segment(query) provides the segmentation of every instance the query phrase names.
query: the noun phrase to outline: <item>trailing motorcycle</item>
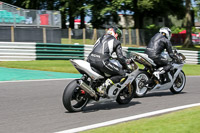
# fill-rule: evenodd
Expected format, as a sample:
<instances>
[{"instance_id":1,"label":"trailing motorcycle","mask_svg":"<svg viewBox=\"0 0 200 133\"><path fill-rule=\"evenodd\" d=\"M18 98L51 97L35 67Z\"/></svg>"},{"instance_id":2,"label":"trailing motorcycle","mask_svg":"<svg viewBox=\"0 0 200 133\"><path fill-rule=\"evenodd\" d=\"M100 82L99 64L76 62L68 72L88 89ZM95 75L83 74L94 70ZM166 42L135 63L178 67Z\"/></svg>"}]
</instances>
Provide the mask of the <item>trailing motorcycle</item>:
<instances>
[{"instance_id":1,"label":"trailing motorcycle","mask_svg":"<svg viewBox=\"0 0 200 133\"><path fill-rule=\"evenodd\" d=\"M107 91L107 96L101 96L97 89L100 86L106 81L106 79L110 77L108 74L99 72L99 71L94 68L90 66L89 62L82 60L70 60L71 62L74 66L82 75L81 79L76 79L70 82L66 87L63 94L63 104L66 109L70 112L75 112L80 111L90 102L100 102L111 101L115 101L119 104L128 104L132 99L135 91L132 85L131 84L135 78L136 74L139 70L138 67L134 61L132 59L132 62L128 64L128 65L131 70L131 72L126 74L126 80L120 83L117 83L111 86ZM121 65L117 60L113 59L112 62L121 67L123 67Z\"/></svg>"},{"instance_id":2,"label":"trailing motorcycle","mask_svg":"<svg viewBox=\"0 0 200 133\"><path fill-rule=\"evenodd\" d=\"M185 63L185 56L182 54L177 52L177 50L174 50L175 55L177 58L176 60L172 61L168 54L163 52L162 55L165 58L172 63L173 68L168 72L167 73L163 73L163 67L158 68L154 62L149 57L148 59L148 55L140 53L134 53L135 58L134 59L135 61L144 66L144 69L140 69L139 71L140 71L137 75L133 83L131 84L136 88L135 91L135 97L142 97L149 91L161 90L165 90L170 89L171 92L175 94L177 94L181 92L184 88L186 82L186 78L182 68ZM166 81L166 76L168 76L169 81Z\"/></svg>"}]
</instances>

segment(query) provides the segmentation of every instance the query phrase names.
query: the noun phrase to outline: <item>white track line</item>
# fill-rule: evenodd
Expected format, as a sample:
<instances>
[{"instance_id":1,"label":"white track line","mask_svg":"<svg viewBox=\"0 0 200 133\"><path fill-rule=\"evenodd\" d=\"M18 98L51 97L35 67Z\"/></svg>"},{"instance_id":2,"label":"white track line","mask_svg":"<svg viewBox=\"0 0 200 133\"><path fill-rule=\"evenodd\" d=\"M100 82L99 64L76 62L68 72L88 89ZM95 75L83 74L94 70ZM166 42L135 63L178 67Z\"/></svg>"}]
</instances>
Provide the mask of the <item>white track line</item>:
<instances>
[{"instance_id":1,"label":"white track line","mask_svg":"<svg viewBox=\"0 0 200 133\"><path fill-rule=\"evenodd\" d=\"M151 112L137 115L123 118L113 120L109 121L96 124L85 126L77 128L66 130L58 132L55 133L72 133L79 132L87 130L101 127L106 126L107 126L119 123L128 121L142 118L147 117L148 117L161 114L166 113L173 111L175 111L187 108L198 106L200 106L200 103L195 103L197 104L193 104L181 106L165 109Z\"/></svg>"}]
</instances>

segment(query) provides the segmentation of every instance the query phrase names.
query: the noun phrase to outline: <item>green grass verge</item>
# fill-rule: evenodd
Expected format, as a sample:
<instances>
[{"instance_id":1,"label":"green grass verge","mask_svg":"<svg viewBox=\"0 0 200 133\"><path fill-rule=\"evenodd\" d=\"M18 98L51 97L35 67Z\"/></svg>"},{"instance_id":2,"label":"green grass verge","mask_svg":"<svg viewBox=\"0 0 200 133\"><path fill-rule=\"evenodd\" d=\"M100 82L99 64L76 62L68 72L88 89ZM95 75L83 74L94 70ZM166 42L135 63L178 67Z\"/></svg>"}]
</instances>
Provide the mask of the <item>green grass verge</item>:
<instances>
[{"instance_id":1,"label":"green grass verge","mask_svg":"<svg viewBox=\"0 0 200 133\"><path fill-rule=\"evenodd\" d=\"M194 45L194 47L190 48L184 48L181 46L175 46L177 49L182 50L187 50L196 51L200 51L200 45Z\"/></svg>"},{"instance_id":2,"label":"green grass verge","mask_svg":"<svg viewBox=\"0 0 200 133\"><path fill-rule=\"evenodd\" d=\"M194 45L194 47L190 48L184 48L181 46L173 46L180 50L189 50L196 51L200 51L200 45ZM71 39L71 43L70 44L79 43L80 44L84 44L83 41L83 39ZM90 39L85 39L85 44L90 45L92 45L96 42L94 40ZM131 44L123 44L122 42L122 46L125 47L147 47L145 46L138 46L135 44L129 45ZM69 44L69 40L68 38L62 38L61 40L61 44Z\"/></svg>"},{"instance_id":3,"label":"green grass verge","mask_svg":"<svg viewBox=\"0 0 200 133\"><path fill-rule=\"evenodd\" d=\"M34 61L4 61L0 62L0 67L15 68L25 69L38 70L48 71L59 72L74 73L78 73L78 72L73 66L69 60L38 60ZM183 72L184 71L186 75L200 75L200 65L193 65L185 64L183 68ZM142 68L141 64L139 67Z\"/></svg>"},{"instance_id":4,"label":"green grass verge","mask_svg":"<svg viewBox=\"0 0 200 133\"><path fill-rule=\"evenodd\" d=\"M69 43L69 39L67 38L62 38L61 40L61 44L74 44L75 43L84 44L83 41L83 39L71 39L71 43ZM95 41L90 39L86 39L85 42L85 44L90 45L94 45ZM123 47L139 47L136 45L122 44Z\"/></svg>"},{"instance_id":5,"label":"green grass verge","mask_svg":"<svg viewBox=\"0 0 200 133\"><path fill-rule=\"evenodd\" d=\"M129 122L125 122L120 124L117 124L112 126L104 127L96 129L86 131L83 133L199 133L200 129L200 107L193 107L195 108L191 108L180 111L174 112L168 114L164 114L164 115L147 118L142 119Z\"/></svg>"},{"instance_id":6,"label":"green grass verge","mask_svg":"<svg viewBox=\"0 0 200 133\"><path fill-rule=\"evenodd\" d=\"M196 75L200 75L200 70L199 72L200 68L200 65L196 65L186 64L183 66L183 71L184 71L186 75L195 76Z\"/></svg>"},{"instance_id":7,"label":"green grass verge","mask_svg":"<svg viewBox=\"0 0 200 133\"><path fill-rule=\"evenodd\" d=\"M61 44L74 44L75 43L84 44L83 41L83 39L71 39L71 43L70 43L68 38L62 38L61 40ZM93 45L94 43L94 41L90 39L85 39L85 44Z\"/></svg>"},{"instance_id":8,"label":"green grass verge","mask_svg":"<svg viewBox=\"0 0 200 133\"><path fill-rule=\"evenodd\" d=\"M83 39L71 39L71 43L70 43L68 38L62 38L61 40L61 44L73 44L77 43L82 44L92 45L96 42L94 40L90 39L85 39L85 43L83 43ZM200 51L200 45L194 45L194 47L192 48L184 48L181 46L173 46L180 50L189 50L196 51ZM122 46L125 47L147 47L145 46L138 46L135 44L129 45L131 44L123 44L122 42Z\"/></svg>"},{"instance_id":9,"label":"green grass verge","mask_svg":"<svg viewBox=\"0 0 200 133\"><path fill-rule=\"evenodd\" d=\"M59 72L74 73L78 73L78 72L71 63L71 62L67 60L68 61L64 60L37 60L35 61L4 61L0 62L0 67L15 68L25 69L36 70L48 71Z\"/></svg>"}]
</instances>

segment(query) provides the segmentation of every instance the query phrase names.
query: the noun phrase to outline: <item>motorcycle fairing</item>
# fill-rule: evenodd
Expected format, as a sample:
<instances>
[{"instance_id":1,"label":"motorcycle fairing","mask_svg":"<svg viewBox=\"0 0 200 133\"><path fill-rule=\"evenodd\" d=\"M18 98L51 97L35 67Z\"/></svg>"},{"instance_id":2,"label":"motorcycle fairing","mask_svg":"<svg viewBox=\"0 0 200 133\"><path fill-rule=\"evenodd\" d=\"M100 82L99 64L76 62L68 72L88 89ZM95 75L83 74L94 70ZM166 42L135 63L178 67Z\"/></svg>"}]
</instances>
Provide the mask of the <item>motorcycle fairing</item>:
<instances>
[{"instance_id":1,"label":"motorcycle fairing","mask_svg":"<svg viewBox=\"0 0 200 133\"><path fill-rule=\"evenodd\" d=\"M174 75L173 78L169 71L168 73L167 73L169 77L170 81L171 82L166 83L161 85L162 84L158 84L150 91L159 90L165 90L171 88L175 80L182 69L182 68L184 64L175 64L174 62L173 67L173 68L177 70Z\"/></svg>"},{"instance_id":2,"label":"motorcycle fairing","mask_svg":"<svg viewBox=\"0 0 200 133\"><path fill-rule=\"evenodd\" d=\"M139 72L139 68L137 68L137 69L130 73L126 75L128 77L124 83L122 84L119 83L115 84L112 86L111 87L108 91L108 95L110 98L114 98L114 101L117 97L115 96L118 96L119 92L123 89L130 83L132 83L132 82L135 78Z\"/></svg>"},{"instance_id":3,"label":"motorcycle fairing","mask_svg":"<svg viewBox=\"0 0 200 133\"><path fill-rule=\"evenodd\" d=\"M151 65L156 66L156 65L153 60L149 58L147 54L142 53L138 53L134 52L133 54L136 56L138 56L144 59L146 60L144 61L146 61L151 64Z\"/></svg>"},{"instance_id":4,"label":"motorcycle fairing","mask_svg":"<svg viewBox=\"0 0 200 133\"><path fill-rule=\"evenodd\" d=\"M82 60L70 60L71 62L78 71L81 71L79 70L83 71L90 76L93 80L101 79L105 78L103 76L99 74L92 70L92 69L89 62Z\"/></svg>"}]
</instances>

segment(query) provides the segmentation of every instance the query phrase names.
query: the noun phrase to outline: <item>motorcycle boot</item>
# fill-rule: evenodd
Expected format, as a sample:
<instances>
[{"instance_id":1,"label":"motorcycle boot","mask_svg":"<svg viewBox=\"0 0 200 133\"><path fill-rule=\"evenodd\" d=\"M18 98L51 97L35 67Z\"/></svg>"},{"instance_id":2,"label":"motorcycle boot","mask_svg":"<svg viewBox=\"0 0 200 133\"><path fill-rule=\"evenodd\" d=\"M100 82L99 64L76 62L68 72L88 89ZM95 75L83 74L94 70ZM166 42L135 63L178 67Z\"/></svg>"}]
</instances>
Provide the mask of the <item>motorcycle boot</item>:
<instances>
[{"instance_id":1,"label":"motorcycle boot","mask_svg":"<svg viewBox=\"0 0 200 133\"><path fill-rule=\"evenodd\" d=\"M169 78L168 73L169 72L172 70L173 70L173 66L170 64L168 64L168 65L164 67L165 73L163 73L163 84L167 83L171 81Z\"/></svg>"},{"instance_id":2,"label":"motorcycle boot","mask_svg":"<svg viewBox=\"0 0 200 133\"><path fill-rule=\"evenodd\" d=\"M147 80L145 84L145 88L146 86L149 90L150 89L153 87L154 83L154 82L153 78L151 78Z\"/></svg>"},{"instance_id":3,"label":"motorcycle boot","mask_svg":"<svg viewBox=\"0 0 200 133\"><path fill-rule=\"evenodd\" d=\"M153 71L153 75L157 78L160 83L162 82L161 79L160 75L165 73L165 71L162 66L161 68L158 68L154 73Z\"/></svg>"},{"instance_id":4,"label":"motorcycle boot","mask_svg":"<svg viewBox=\"0 0 200 133\"><path fill-rule=\"evenodd\" d=\"M168 73L166 73L162 76L164 76L163 84L167 83L171 81L169 78Z\"/></svg>"},{"instance_id":5,"label":"motorcycle boot","mask_svg":"<svg viewBox=\"0 0 200 133\"><path fill-rule=\"evenodd\" d=\"M107 79L101 86L97 88L97 90L100 94L100 96L105 97L107 96L107 92L106 91L113 85L114 85L113 81L111 79Z\"/></svg>"}]
</instances>

